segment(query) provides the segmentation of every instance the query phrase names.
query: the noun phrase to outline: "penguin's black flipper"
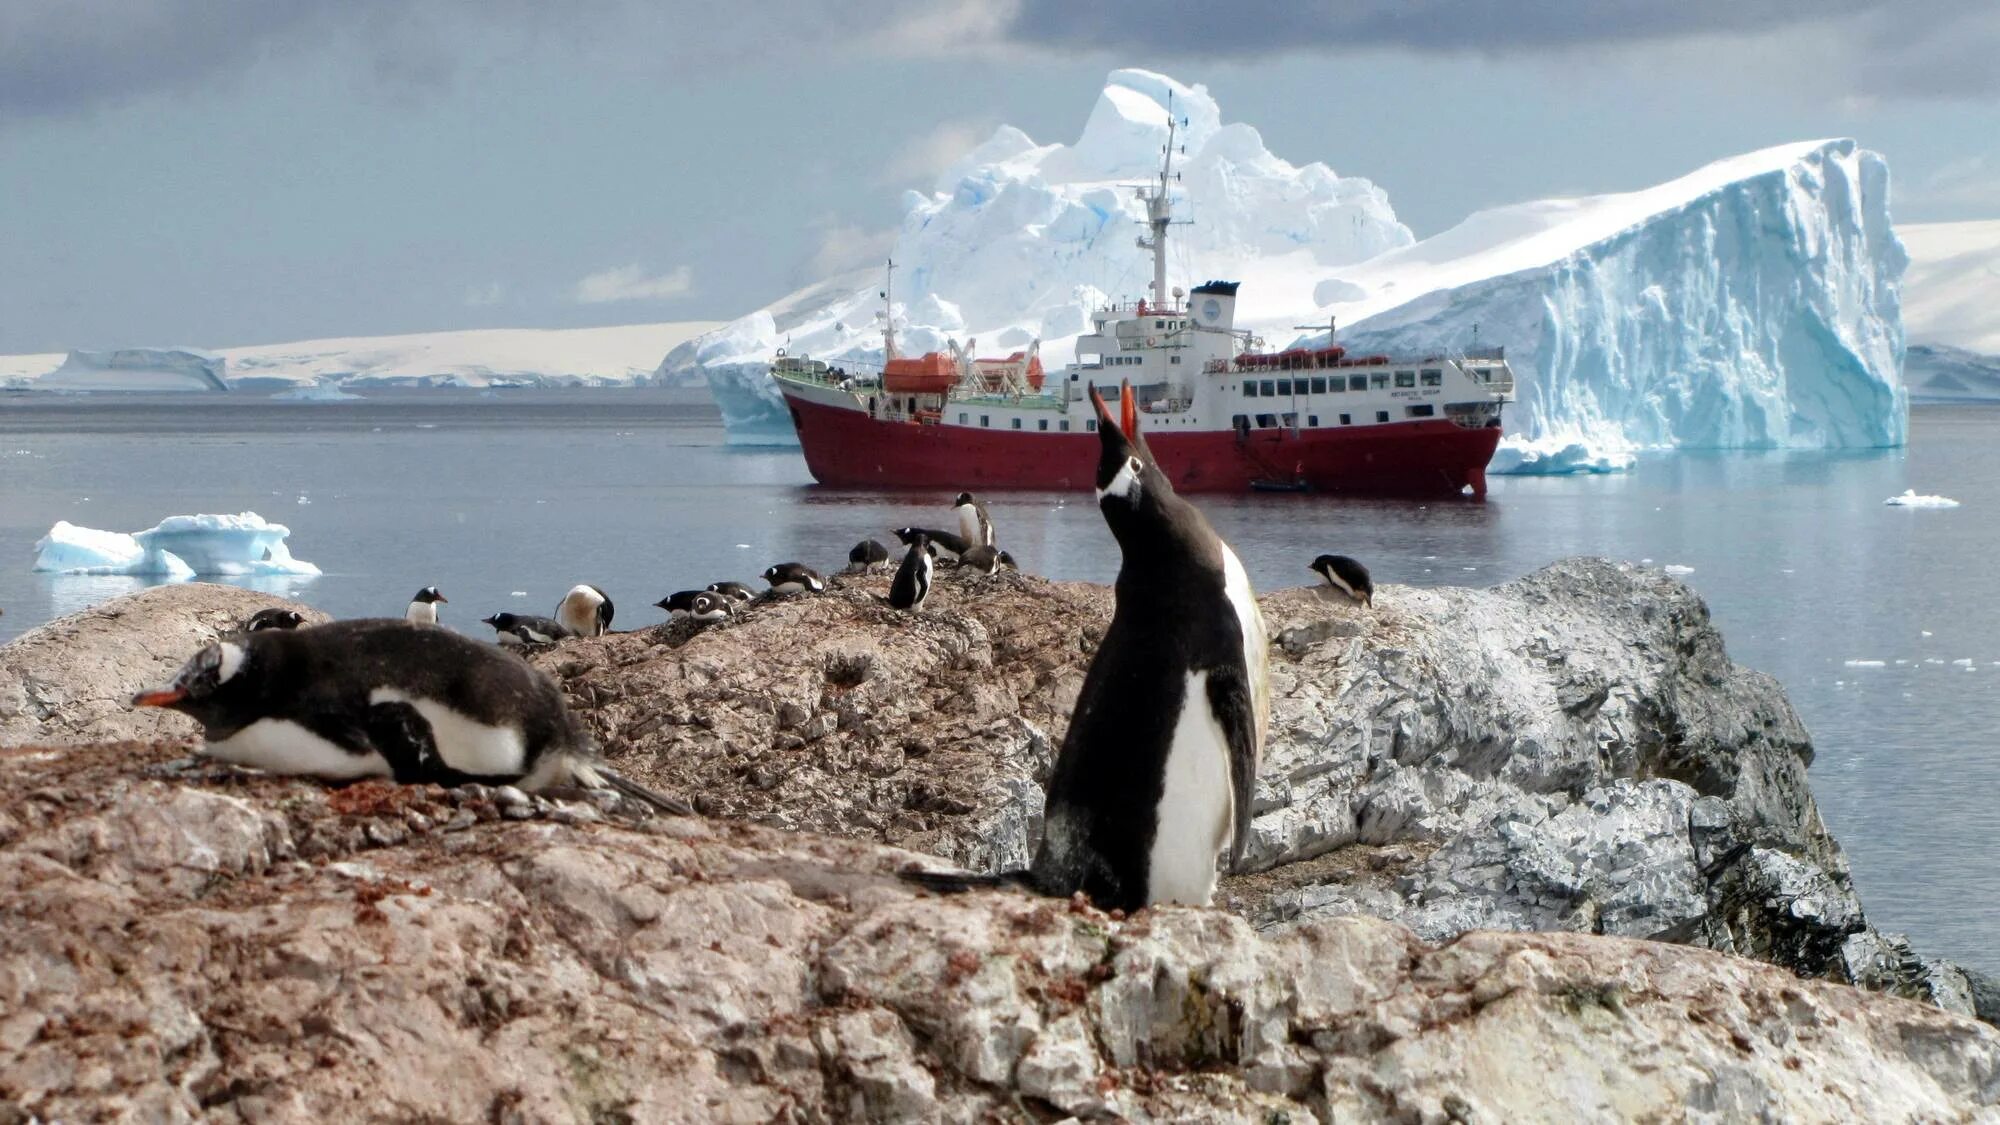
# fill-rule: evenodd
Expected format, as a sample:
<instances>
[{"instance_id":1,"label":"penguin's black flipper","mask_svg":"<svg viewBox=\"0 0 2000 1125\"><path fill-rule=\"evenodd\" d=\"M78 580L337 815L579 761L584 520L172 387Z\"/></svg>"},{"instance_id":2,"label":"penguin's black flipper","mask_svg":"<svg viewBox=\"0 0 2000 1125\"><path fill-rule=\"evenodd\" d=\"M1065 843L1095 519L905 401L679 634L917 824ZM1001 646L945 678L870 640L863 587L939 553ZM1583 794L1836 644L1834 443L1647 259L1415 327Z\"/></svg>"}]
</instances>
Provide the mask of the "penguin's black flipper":
<instances>
[{"instance_id":1,"label":"penguin's black flipper","mask_svg":"<svg viewBox=\"0 0 2000 1125\"><path fill-rule=\"evenodd\" d=\"M695 808L687 802L669 797L630 779L600 763L592 763L591 770L611 788L623 795L642 802L670 815L693 817L697 815Z\"/></svg>"},{"instance_id":2,"label":"penguin's black flipper","mask_svg":"<svg viewBox=\"0 0 2000 1125\"><path fill-rule=\"evenodd\" d=\"M941 894L957 894L984 888L1016 887L1033 892L1037 891L1030 871L1022 870L987 874L963 872L936 872L912 869L898 872L898 877L911 884Z\"/></svg>"},{"instance_id":3,"label":"penguin's black flipper","mask_svg":"<svg viewBox=\"0 0 2000 1125\"><path fill-rule=\"evenodd\" d=\"M1207 679L1208 706L1227 740L1232 791L1232 836L1230 846L1230 867L1233 871L1246 850L1249 838L1258 762L1255 702L1244 669L1233 666L1210 669Z\"/></svg>"},{"instance_id":4,"label":"penguin's black flipper","mask_svg":"<svg viewBox=\"0 0 2000 1125\"><path fill-rule=\"evenodd\" d=\"M362 730L366 743L374 748L390 766L394 779L402 785L434 781L444 783L439 775L447 771L437 749L430 724L410 703L397 701L373 704L366 711Z\"/></svg>"}]
</instances>

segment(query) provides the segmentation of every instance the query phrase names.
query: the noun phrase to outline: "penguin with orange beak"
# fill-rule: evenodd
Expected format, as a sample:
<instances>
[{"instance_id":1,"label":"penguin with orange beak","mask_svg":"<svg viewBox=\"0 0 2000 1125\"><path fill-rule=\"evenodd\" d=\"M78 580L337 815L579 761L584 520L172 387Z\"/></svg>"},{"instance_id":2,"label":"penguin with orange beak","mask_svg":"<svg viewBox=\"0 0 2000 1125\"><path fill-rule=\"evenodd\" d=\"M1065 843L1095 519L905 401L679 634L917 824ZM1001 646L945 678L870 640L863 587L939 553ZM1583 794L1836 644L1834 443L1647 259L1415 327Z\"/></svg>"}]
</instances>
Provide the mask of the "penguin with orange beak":
<instances>
[{"instance_id":1,"label":"penguin with orange beak","mask_svg":"<svg viewBox=\"0 0 2000 1125\"><path fill-rule=\"evenodd\" d=\"M1236 863L1247 845L1256 771L1268 722L1267 654L1264 626L1244 567L1198 509L1176 494L1139 434L1136 398L1126 384L1116 419L1094 387L1089 390L1101 443L1095 490L1099 508L1122 553L1113 618L1089 669L1050 779L1040 844L1028 871L982 876L906 872L909 880L943 892L1012 882L1055 897L1082 891L1101 908L1132 910L1157 903L1209 904L1223 851Z\"/></svg>"}]
</instances>

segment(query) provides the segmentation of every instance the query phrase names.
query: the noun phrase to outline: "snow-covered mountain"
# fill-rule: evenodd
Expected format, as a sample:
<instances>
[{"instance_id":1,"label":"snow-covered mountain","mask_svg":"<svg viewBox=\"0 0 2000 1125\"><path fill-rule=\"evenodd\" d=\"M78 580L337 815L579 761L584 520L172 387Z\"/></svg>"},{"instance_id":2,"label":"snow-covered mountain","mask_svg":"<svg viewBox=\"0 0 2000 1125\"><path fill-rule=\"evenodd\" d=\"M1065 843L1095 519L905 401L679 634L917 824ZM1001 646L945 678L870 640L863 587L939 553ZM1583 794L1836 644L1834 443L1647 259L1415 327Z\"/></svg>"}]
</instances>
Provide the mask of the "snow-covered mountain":
<instances>
[{"instance_id":1,"label":"snow-covered mountain","mask_svg":"<svg viewBox=\"0 0 2000 1125\"><path fill-rule=\"evenodd\" d=\"M1279 347L1300 336L1293 326L1338 317L1343 342L1362 348L1507 345L1522 397L1507 419L1513 448L1548 453L1567 447L1571 463L1604 467L1632 447L1845 446L1900 444L1905 422L1897 284L1906 260L1887 217L1887 165L1847 140L1790 144L1723 161L1642 192L1530 203L1482 212L1447 232L1415 244L1378 188L1315 163L1297 167L1270 154L1249 125L1225 124L1208 91L1142 71L1114 71L1075 146L1038 145L1008 126L958 162L928 194L910 192L896 245L899 340L910 353L975 336L981 353L1010 350L1039 335L1046 363L1067 361L1092 304L1106 296L1139 296L1148 279L1148 256L1132 243L1141 209L1131 189L1154 170L1165 135L1167 93L1188 123L1184 177L1175 194L1173 280L1180 285L1216 277L1244 282L1237 320ZM766 364L779 346L827 359L879 360L879 273L823 281L676 349L660 367L663 375L705 374L737 440L791 436Z\"/></svg>"},{"instance_id":2,"label":"snow-covered mountain","mask_svg":"<svg viewBox=\"0 0 2000 1125\"><path fill-rule=\"evenodd\" d=\"M1900 225L1898 231L1912 259L1903 287L1903 317L1910 344L1904 372L1912 397L1922 401L2000 401L2000 220L1974 221Z\"/></svg>"},{"instance_id":3,"label":"snow-covered mountain","mask_svg":"<svg viewBox=\"0 0 2000 1125\"><path fill-rule=\"evenodd\" d=\"M220 375L232 389L277 391L312 386L450 385L483 386L498 383L564 385L650 382L662 356L683 342L717 327L713 322L671 322L583 329L485 329L373 337L340 338L227 348L208 353L191 349L147 348L51 355L0 357L0 376L27 386L49 389L120 390L212 389L194 368Z\"/></svg>"}]
</instances>

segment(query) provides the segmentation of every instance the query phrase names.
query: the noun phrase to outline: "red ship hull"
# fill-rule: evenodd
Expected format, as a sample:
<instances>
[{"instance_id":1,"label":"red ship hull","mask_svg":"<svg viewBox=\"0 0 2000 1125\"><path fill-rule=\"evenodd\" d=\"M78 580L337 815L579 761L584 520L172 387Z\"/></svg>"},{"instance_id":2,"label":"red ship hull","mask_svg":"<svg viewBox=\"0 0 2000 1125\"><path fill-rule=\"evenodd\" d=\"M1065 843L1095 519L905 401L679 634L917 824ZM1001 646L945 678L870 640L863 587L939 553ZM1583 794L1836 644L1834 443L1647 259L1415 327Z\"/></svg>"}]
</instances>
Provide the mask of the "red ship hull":
<instances>
[{"instance_id":1,"label":"red ship hull","mask_svg":"<svg viewBox=\"0 0 2000 1125\"><path fill-rule=\"evenodd\" d=\"M1258 487L1298 487L1322 492L1391 495L1485 495L1485 470L1502 436L1499 427L1469 428L1441 419L1357 427L1253 430L1241 437L1233 431L1143 430L1149 446L1176 488L1182 491L1243 491ZM1093 488L1100 445L1095 434L1002 430L878 420L861 411L822 404L785 393L810 473L820 484L844 487L895 488L1083 490Z\"/></svg>"}]
</instances>

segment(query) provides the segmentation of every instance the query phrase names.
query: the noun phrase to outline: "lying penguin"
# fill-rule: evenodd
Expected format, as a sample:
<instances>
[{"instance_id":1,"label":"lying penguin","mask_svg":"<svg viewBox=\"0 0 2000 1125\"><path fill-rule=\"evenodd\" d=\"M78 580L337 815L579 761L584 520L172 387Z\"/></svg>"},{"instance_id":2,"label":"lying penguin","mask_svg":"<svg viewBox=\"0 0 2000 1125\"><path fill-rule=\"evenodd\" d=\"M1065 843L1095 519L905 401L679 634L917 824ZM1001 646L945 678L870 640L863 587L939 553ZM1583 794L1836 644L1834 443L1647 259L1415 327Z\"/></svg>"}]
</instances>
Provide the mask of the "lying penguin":
<instances>
[{"instance_id":1,"label":"lying penguin","mask_svg":"<svg viewBox=\"0 0 2000 1125\"><path fill-rule=\"evenodd\" d=\"M1100 458L1095 487L1100 510L1121 550L1114 614L1085 678L1050 778L1041 840L1029 869L990 876L907 871L905 879L941 891L1015 883L1051 897L1083 892L1101 908L1132 910L1157 903L1208 904L1215 889L1218 851L1238 860L1248 841L1254 780L1268 720L1268 645L1260 613L1242 563L1196 508L1176 494L1139 434L1136 398L1126 384L1115 420L1093 386L1088 394L1099 418Z\"/></svg>"},{"instance_id":2,"label":"lying penguin","mask_svg":"<svg viewBox=\"0 0 2000 1125\"><path fill-rule=\"evenodd\" d=\"M573 587L560 602L555 613L555 620L572 634L585 637L601 636L609 630L615 608L610 598L600 588L587 584L580 584Z\"/></svg>"},{"instance_id":3,"label":"lying penguin","mask_svg":"<svg viewBox=\"0 0 2000 1125\"><path fill-rule=\"evenodd\" d=\"M256 612L242 623L240 631L250 633L266 630L289 630L301 628L305 623L304 615L295 610L282 607L270 607Z\"/></svg>"},{"instance_id":4,"label":"lying penguin","mask_svg":"<svg viewBox=\"0 0 2000 1125\"><path fill-rule=\"evenodd\" d=\"M554 683L521 660L444 629L418 627L389 619L359 619L300 630L268 630L226 637L199 650L166 686L135 695L133 706L177 709L202 724L208 757L273 773L345 781L375 777L413 784L511 784L531 792L564 785L615 789L673 813L691 815L691 807L633 783L605 767Z\"/></svg>"},{"instance_id":5,"label":"lying penguin","mask_svg":"<svg viewBox=\"0 0 2000 1125\"><path fill-rule=\"evenodd\" d=\"M532 615L505 613L497 613L481 620L495 630L497 643L505 647L525 647L552 644L575 635L566 627L553 619Z\"/></svg>"},{"instance_id":6,"label":"lying penguin","mask_svg":"<svg viewBox=\"0 0 2000 1125\"><path fill-rule=\"evenodd\" d=\"M1369 570L1355 559L1345 556L1328 554L1317 556L1309 568L1324 579L1330 588L1338 589L1355 601L1372 608L1373 585Z\"/></svg>"}]
</instances>

